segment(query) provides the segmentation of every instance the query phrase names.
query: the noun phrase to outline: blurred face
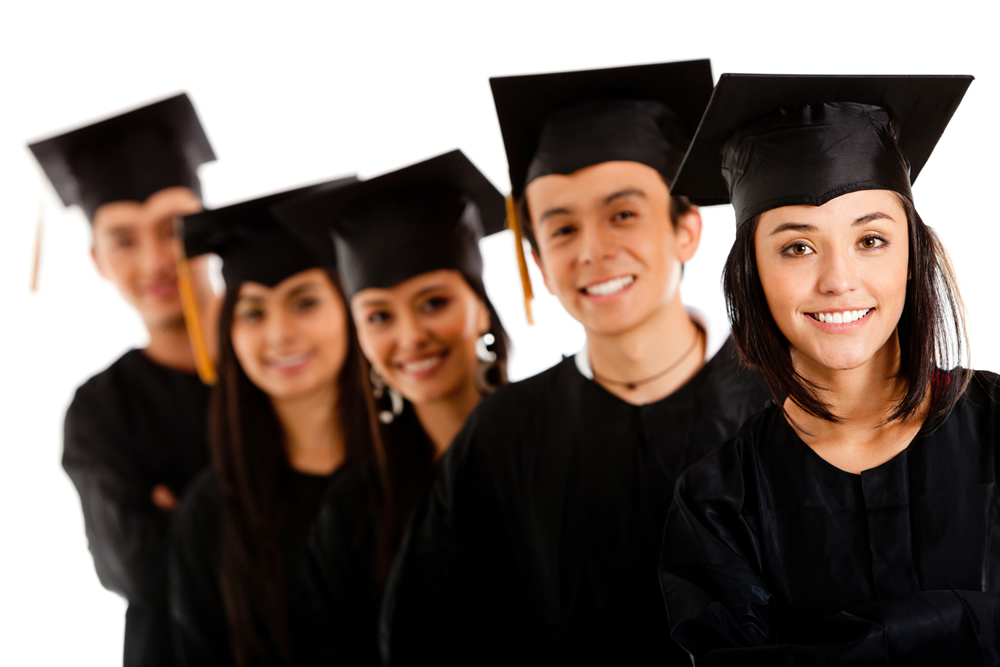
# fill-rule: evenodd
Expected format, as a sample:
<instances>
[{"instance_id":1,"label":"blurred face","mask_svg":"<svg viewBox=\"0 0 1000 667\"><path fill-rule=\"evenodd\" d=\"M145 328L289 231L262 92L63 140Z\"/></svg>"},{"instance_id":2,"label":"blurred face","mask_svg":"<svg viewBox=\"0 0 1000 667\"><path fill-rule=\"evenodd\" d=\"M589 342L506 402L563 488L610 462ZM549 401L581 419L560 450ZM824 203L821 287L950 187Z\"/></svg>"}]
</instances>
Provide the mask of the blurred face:
<instances>
[{"instance_id":1,"label":"blurred face","mask_svg":"<svg viewBox=\"0 0 1000 667\"><path fill-rule=\"evenodd\" d=\"M234 351L244 371L252 382L273 399L285 400L302 398L333 389L348 354L347 308L326 272L318 267L293 275L272 288L254 282L246 282L241 285L235 307L231 335Z\"/></svg>"},{"instance_id":2,"label":"blurred face","mask_svg":"<svg viewBox=\"0 0 1000 667\"><path fill-rule=\"evenodd\" d=\"M810 369L845 370L863 366L881 352L889 353L888 341L895 331L904 306L908 271L908 225L905 212L894 193L883 191L863 191L840 196L819 207L789 206L763 213L755 234L755 251L761 283L770 310L779 328L791 344L793 364L802 372Z\"/></svg>"},{"instance_id":3,"label":"blurred face","mask_svg":"<svg viewBox=\"0 0 1000 667\"><path fill-rule=\"evenodd\" d=\"M489 311L457 270L439 270L416 276L387 289L371 288L359 291L352 299L352 308L362 350L383 379L415 405L448 398L474 386L478 361L475 351L476 340L490 329Z\"/></svg>"},{"instance_id":4,"label":"blurred face","mask_svg":"<svg viewBox=\"0 0 1000 667\"><path fill-rule=\"evenodd\" d=\"M113 282L126 301L138 310L147 326L163 326L184 322L177 284L176 264L180 250L174 232L174 221L176 217L199 212L202 207L198 198L188 188L176 187L156 192L143 203L128 201L109 202L96 210L93 220L94 241L92 255L101 275ZM192 261L192 272L202 276L205 267L196 268Z\"/></svg>"},{"instance_id":5,"label":"blurred face","mask_svg":"<svg viewBox=\"0 0 1000 667\"><path fill-rule=\"evenodd\" d=\"M640 325L679 296L681 265L695 254L700 236L701 219L695 208L683 216L676 230L670 220L668 189L657 171L648 166L633 162L607 162L582 169L569 175L549 175L534 180L526 188L527 203L539 249L538 262L547 287L574 318L581 322L589 333L612 334L625 332Z\"/></svg>"}]
</instances>

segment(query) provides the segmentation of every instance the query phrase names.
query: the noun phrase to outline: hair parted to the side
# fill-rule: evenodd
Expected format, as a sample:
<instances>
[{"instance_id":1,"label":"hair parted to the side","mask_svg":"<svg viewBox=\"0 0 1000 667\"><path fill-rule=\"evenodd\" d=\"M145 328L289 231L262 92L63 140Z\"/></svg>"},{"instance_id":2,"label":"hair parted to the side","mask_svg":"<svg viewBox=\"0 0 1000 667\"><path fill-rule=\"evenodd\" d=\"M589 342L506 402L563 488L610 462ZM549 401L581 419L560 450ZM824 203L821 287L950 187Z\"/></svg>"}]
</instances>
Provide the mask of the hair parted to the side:
<instances>
[{"instance_id":1,"label":"hair parted to the side","mask_svg":"<svg viewBox=\"0 0 1000 667\"><path fill-rule=\"evenodd\" d=\"M924 223L909 199L896 195L907 216L909 257L905 304L897 328L901 353L899 377L906 380L906 392L895 404L886 420L907 419L917 412L930 390L931 397L926 423L931 428L949 413L967 387L972 372L961 365L967 361L969 349L964 309L953 268L947 253L934 231ZM767 304L758 273L754 239L760 215L738 227L735 241L724 267L723 286L733 336L743 362L761 372L779 404L783 396L788 397L810 414L831 422L841 421L817 393L822 389L798 374L792 363L788 341L777 326ZM950 373L942 378L941 371Z\"/></svg>"},{"instance_id":2,"label":"hair parted to the side","mask_svg":"<svg viewBox=\"0 0 1000 667\"><path fill-rule=\"evenodd\" d=\"M210 414L210 440L212 459L222 490L224 510L221 563L222 592L234 662L239 667L254 664L292 664L293 657L287 624L287 602L282 536L292 509L288 491L291 472L282 425L267 395L248 378L236 356L230 336L239 289L227 293L220 314L220 350L219 381L213 391ZM374 451L372 423L373 406L364 373L365 367L349 310L346 305L348 352L338 380L337 404L329 407L340 417L346 448L344 465L361 460ZM327 272L338 294L344 298L339 279L334 272Z\"/></svg>"},{"instance_id":3,"label":"hair parted to the side","mask_svg":"<svg viewBox=\"0 0 1000 667\"><path fill-rule=\"evenodd\" d=\"M378 424L378 436L375 441L382 483L382 531L377 549L375 573L378 579L383 582L400 546L406 525L429 482L434 463L434 447L418 420L411 404L406 400L404 412L390 424ZM509 337L493 305L488 297L481 278L462 274L466 281L488 310L491 324L489 332L495 337L492 349L497 359L486 368L480 388L483 393L490 393L508 381L507 367L510 351Z\"/></svg>"}]
</instances>

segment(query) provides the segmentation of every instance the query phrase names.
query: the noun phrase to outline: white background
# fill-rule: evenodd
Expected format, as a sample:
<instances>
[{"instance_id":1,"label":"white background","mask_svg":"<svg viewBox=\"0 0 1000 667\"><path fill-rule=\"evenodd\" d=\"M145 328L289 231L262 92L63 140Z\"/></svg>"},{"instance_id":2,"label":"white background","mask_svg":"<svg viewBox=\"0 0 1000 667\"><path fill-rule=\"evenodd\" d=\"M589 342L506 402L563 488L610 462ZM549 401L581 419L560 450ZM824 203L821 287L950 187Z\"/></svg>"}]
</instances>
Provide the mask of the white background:
<instances>
[{"instance_id":1,"label":"white background","mask_svg":"<svg viewBox=\"0 0 1000 667\"><path fill-rule=\"evenodd\" d=\"M4 213L0 280L2 375L0 394L0 663L110 665L120 662L124 604L99 586L87 551L77 495L60 468L62 415L77 385L146 337L137 317L97 275L89 258L89 228L80 212L62 208L25 147L26 142L186 89L194 101L220 160L201 169L206 205L214 206L354 171L368 176L459 147L504 191L509 187L505 160L488 84L488 76L613 66L712 57L714 72L974 74L977 78L913 191L924 220L939 230L955 260L969 313L974 366L1000 371L996 285L998 222L994 159L1000 152L996 127L1000 90L995 3L759 2L472 2L179 3L91 2L8 2L0 12L0 198ZM517 347L511 374L523 378L579 348L583 334L548 295L536 301L536 326L530 330L524 321L509 232L484 242L488 288ZM685 300L723 317L718 275L735 231L730 206L704 210L705 230L699 255L686 267ZM39 202L46 207L40 292L27 291Z\"/></svg>"}]
</instances>

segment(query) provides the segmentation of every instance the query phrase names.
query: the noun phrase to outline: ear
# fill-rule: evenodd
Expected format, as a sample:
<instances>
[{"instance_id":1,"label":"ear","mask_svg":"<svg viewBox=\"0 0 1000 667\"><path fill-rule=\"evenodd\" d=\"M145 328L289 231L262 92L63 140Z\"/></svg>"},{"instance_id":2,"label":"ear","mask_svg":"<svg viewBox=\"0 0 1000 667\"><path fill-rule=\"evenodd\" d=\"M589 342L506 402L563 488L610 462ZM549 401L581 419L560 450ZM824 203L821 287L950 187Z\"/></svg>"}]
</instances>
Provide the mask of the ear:
<instances>
[{"instance_id":1,"label":"ear","mask_svg":"<svg viewBox=\"0 0 1000 667\"><path fill-rule=\"evenodd\" d=\"M688 211L681 215L677 225L676 232L678 258L682 264L688 262L695 254L699 246L702 229L702 220L698 206L692 206Z\"/></svg>"},{"instance_id":2,"label":"ear","mask_svg":"<svg viewBox=\"0 0 1000 667\"><path fill-rule=\"evenodd\" d=\"M489 332L492 326L489 310L484 301L477 298L476 329L481 335Z\"/></svg>"},{"instance_id":3,"label":"ear","mask_svg":"<svg viewBox=\"0 0 1000 667\"><path fill-rule=\"evenodd\" d=\"M534 262L541 273L543 278L543 282L550 294L555 295L549 283L549 279L545 268L538 254L535 250L531 250L531 254Z\"/></svg>"},{"instance_id":4,"label":"ear","mask_svg":"<svg viewBox=\"0 0 1000 667\"><path fill-rule=\"evenodd\" d=\"M110 279L102 263L98 258L95 247L95 244L92 244L90 251L91 258L94 263L96 269L101 276L106 279Z\"/></svg>"}]
</instances>

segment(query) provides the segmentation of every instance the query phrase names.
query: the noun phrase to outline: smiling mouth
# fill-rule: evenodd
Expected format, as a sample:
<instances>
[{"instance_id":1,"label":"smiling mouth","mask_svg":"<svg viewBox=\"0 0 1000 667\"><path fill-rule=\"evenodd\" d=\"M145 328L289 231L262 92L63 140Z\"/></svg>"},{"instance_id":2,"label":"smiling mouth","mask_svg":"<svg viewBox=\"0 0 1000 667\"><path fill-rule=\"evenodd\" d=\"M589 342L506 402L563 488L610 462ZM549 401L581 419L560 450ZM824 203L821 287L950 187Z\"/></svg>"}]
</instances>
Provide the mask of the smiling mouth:
<instances>
[{"instance_id":1,"label":"smiling mouth","mask_svg":"<svg viewBox=\"0 0 1000 667\"><path fill-rule=\"evenodd\" d=\"M870 308L861 310L834 311L815 313L807 313L807 315L820 322L831 324L847 324L855 322L862 319L874 309Z\"/></svg>"},{"instance_id":2,"label":"smiling mouth","mask_svg":"<svg viewBox=\"0 0 1000 667\"><path fill-rule=\"evenodd\" d=\"M594 296L609 296L617 293L623 290L635 282L636 277L633 274L612 279L584 287L580 291L586 294Z\"/></svg>"},{"instance_id":3,"label":"smiling mouth","mask_svg":"<svg viewBox=\"0 0 1000 667\"><path fill-rule=\"evenodd\" d=\"M286 371L295 369L305 364L312 356L312 352L305 352L295 354L272 357L266 361L268 366L280 371Z\"/></svg>"},{"instance_id":4,"label":"smiling mouth","mask_svg":"<svg viewBox=\"0 0 1000 667\"><path fill-rule=\"evenodd\" d=\"M443 351L430 357L422 358L418 360L402 362L396 365L405 373L411 375L425 375L437 369L444 361L448 354L448 350Z\"/></svg>"}]
</instances>

